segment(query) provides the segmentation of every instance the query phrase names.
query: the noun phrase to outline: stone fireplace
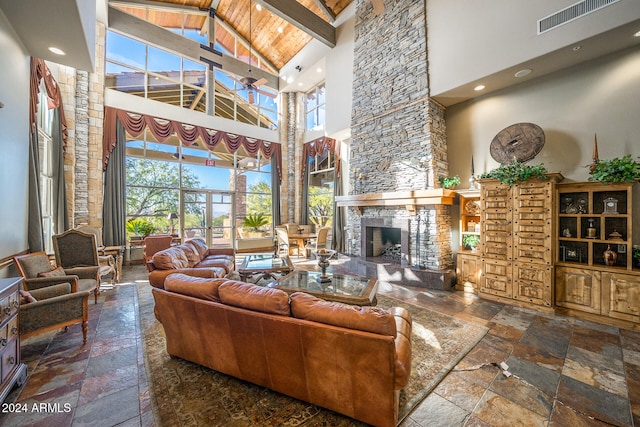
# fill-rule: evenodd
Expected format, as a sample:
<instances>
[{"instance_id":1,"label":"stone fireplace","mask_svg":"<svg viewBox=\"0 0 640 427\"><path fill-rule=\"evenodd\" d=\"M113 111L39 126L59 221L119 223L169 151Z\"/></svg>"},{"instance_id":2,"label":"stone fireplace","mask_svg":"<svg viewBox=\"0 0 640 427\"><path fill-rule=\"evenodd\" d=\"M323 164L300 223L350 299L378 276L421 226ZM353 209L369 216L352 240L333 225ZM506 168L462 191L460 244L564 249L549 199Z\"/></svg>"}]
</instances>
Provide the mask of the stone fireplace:
<instances>
[{"instance_id":1,"label":"stone fireplace","mask_svg":"<svg viewBox=\"0 0 640 427\"><path fill-rule=\"evenodd\" d=\"M438 177L449 175L448 166L444 107L429 97L426 25L426 3L409 0L398 0L385 3L384 22L372 12L370 2L357 1L354 49L353 82L367 82L353 85L350 147L347 195L336 199L338 206L346 206L345 251L370 266L363 270L379 279L432 288L449 289L452 281L451 222L450 205L453 197L437 187ZM380 258L373 249L379 232L382 246L399 245L400 262ZM400 241L384 242L382 231L386 228L400 229Z\"/></svg>"}]
</instances>

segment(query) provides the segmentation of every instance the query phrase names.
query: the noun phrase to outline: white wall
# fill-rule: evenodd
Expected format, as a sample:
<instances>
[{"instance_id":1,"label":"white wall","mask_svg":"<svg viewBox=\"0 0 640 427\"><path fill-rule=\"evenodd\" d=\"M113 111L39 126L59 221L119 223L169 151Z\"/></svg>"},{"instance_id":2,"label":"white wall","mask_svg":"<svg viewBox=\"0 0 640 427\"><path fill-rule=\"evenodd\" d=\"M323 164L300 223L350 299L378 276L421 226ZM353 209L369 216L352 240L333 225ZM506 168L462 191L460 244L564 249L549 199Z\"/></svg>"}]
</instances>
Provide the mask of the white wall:
<instances>
[{"instance_id":1,"label":"white wall","mask_svg":"<svg viewBox=\"0 0 640 427\"><path fill-rule=\"evenodd\" d=\"M326 133L333 136L337 132L351 128L351 119L353 76L353 68L355 28L355 19L353 15L337 28L337 41L336 46L326 57Z\"/></svg>"},{"instance_id":2,"label":"white wall","mask_svg":"<svg viewBox=\"0 0 640 427\"><path fill-rule=\"evenodd\" d=\"M30 60L3 13L0 10L0 53L2 60L0 67L0 101L5 105L0 111L0 179L0 200L2 204L0 211L0 258L8 257L27 249L27 215L28 173L27 168L29 131L29 86Z\"/></svg>"},{"instance_id":3,"label":"white wall","mask_svg":"<svg viewBox=\"0 0 640 427\"><path fill-rule=\"evenodd\" d=\"M594 134L597 134L600 159L608 159L629 154L640 156L640 121L638 117L640 109L640 50L630 49L575 68L563 71L448 108L446 114L449 166L450 174L459 174L464 183L469 178L471 154L474 158L476 175L500 165L490 157L489 146L496 134L509 125L522 122L529 122L539 125L545 133L546 142L541 152L530 163L544 163L549 171L560 172L567 178L578 181L588 180L587 165L591 163Z\"/></svg>"},{"instance_id":4,"label":"white wall","mask_svg":"<svg viewBox=\"0 0 640 427\"><path fill-rule=\"evenodd\" d=\"M599 157L604 160L631 154L636 160L640 153L640 49L629 49L572 69L551 75L480 98L451 107L446 111L449 169L451 175L459 175L463 183L469 182L471 155L474 159L476 176L500 166L489 154L490 143L497 133L509 125L521 122L535 123L543 129L546 139L543 149L529 164L543 163L549 172L561 172L567 181L587 181L589 176L587 167L592 161L594 134L597 134ZM634 194L634 212L640 212L640 186L636 184ZM640 230L640 215L634 215L634 229ZM636 233L635 245L640 243L640 234Z\"/></svg>"},{"instance_id":5,"label":"white wall","mask_svg":"<svg viewBox=\"0 0 640 427\"><path fill-rule=\"evenodd\" d=\"M461 0L428 0L427 9L429 39L428 46L431 95L435 96L449 90L567 46L640 18L640 2L636 0L623 0L558 27L541 35L537 35L537 21L577 2L577 0L495 0L491 1Z\"/></svg>"}]
</instances>

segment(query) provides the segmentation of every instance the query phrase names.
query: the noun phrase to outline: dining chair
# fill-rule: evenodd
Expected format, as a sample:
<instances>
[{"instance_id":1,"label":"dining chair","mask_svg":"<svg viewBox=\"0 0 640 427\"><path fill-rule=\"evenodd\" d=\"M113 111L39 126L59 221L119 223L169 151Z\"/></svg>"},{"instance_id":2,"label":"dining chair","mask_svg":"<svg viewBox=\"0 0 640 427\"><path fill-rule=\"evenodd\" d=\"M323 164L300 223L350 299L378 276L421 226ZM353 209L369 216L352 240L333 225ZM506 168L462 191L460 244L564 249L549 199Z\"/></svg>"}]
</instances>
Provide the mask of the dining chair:
<instances>
[{"instance_id":1,"label":"dining chair","mask_svg":"<svg viewBox=\"0 0 640 427\"><path fill-rule=\"evenodd\" d=\"M312 252L322 248L326 248L328 233L331 227L322 227L318 230L317 237L308 243L305 247L305 254L308 259Z\"/></svg>"},{"instance_id":2,"label":"dining chair","mask_svg":"<svg viewBox=\"0 0 640 427\"><path fill-rule=\"evenodd\" d=\"M286 254L290 256L292 249L297 249L298 256L300 256L300 246L296 243L289 241L289 233L286 227L279 226L275 228L278 242L278 247L280 251L286 250Z\"/></svg>"}]
</instances>

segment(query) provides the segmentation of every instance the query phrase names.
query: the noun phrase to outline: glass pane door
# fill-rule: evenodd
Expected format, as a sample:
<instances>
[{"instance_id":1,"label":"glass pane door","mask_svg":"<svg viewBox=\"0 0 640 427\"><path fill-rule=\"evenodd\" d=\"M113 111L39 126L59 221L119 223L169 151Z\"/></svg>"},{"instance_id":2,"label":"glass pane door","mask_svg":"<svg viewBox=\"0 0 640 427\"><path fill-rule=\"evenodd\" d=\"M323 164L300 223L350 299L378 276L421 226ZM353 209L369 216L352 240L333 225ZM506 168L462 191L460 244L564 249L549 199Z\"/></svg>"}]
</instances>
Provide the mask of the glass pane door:
<instances>
[{"instance_id":1,"label":"glass pane door","mask_svg":"<svg viewBox=\"0 0 640 427\"><path fill-rule=\"evenodd\" d=\"M234 210L232 193L200 190L184 190L182 196L182 204L181 227L186 240L194 238L203 238L209 247L231 247L233 242L234 228L231 220L234 216Z\"/></svg>"}]
</instances>

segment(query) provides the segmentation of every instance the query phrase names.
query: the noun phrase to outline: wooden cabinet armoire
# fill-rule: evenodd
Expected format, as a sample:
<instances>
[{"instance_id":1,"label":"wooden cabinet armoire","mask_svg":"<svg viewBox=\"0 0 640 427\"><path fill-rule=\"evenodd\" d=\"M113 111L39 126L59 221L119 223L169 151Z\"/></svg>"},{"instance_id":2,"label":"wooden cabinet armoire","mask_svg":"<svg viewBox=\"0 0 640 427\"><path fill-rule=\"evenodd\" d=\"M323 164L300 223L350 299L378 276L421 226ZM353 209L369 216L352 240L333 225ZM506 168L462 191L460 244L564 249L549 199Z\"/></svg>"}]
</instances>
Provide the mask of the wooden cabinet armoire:
<instances>
[{"instance_id":1,"label":"wooden cabinet armoire","mask_svg":"<svg viewBox=\"0 0 640 427\"><path fill-rule=\"evenodd\" d=\"M555 184L564 178L559 174L549 174L547 180L532 179L509 186L492 179L481 179L481 227L480 260L482 275L480 280L479 295L485 298L546 311L552 311L554 294L553 284L554 278L554 204Z\"/></svg>"}]
</instances>

